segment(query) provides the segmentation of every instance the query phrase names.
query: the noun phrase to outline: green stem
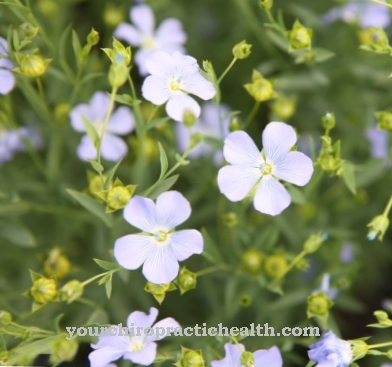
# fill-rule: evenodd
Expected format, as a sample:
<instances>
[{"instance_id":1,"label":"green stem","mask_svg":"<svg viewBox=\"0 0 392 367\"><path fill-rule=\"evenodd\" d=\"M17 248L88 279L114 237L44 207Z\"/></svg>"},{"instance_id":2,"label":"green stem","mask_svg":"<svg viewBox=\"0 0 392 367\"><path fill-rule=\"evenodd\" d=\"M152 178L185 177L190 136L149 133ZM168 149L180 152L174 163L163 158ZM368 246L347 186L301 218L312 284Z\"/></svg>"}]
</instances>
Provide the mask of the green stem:
<instances>
[{"instance_id":1,"label":"green stem","mask_svg":"<svg viewBox=\"0 0 392 367\"><path fill-rule=\"evenodd\" d=\"M379 348L383 347L390 346L392 345L392 341L389 342L381 343L378 344L368 345L368 348L371 349Z\"/></svg>"},{"instance_id":2,"label":"green stem","mask_svg":"<svg viewBox=\"0 0 392 367\"><path fill-rule=\"evenodd\" d=\"M257 101L256 101L251 111L248 115L246 119L244 124L245 128L248 127L248 126L255 116L260 106L261 102Z\"/></svg>"},{"instance_id":3,"label":"green stem","mask_svg":"<svg viewBox=\"0 0 392 367\"><path fill-rule=\"evenodd\" d=\"M105 272L92 277L88 279L83 282L82 283L83 286L85 286L98 279L101 278L110 273L113 273L117 271L118 270L112 270Z\"/></svg>"},{"instance_id":4,"label":"green stem","mask_svg":"<svg viewBox=\"0 0 392 367\"><path fill-rule=\"evenodd\" d=\"M383 213L383 216L387 217L391 208L392 204L392 194L391 196Z\"/></svg>"},{"instance_id":5,"label":"green stem","mask_svg":"<svg viewBox=\"0 0 392 367\"><path fill-rule=\"evenodd\" d=\"M382 5L392 8L392 5L379 0L370 0L370 1L380 5Z\"/></svg>"},{"instance_id":6,"label":"green stem","mask_svg":"<svg viewBox=\"0 0 392 367\"><path fill-rule=\"evenodd\" d=\"M130 84L133 101L133 108L136 119L136 135L140 142L142 142L144 138L145 130L145 125L143 116L138 99L137 98L136 90L132 79L129 73L128 78L129 84Z\"/></svg>"},{"instance_id":7,"label":"green stem","mask_svg":"<svg viewBox=\"0 0 392 367\"><path fill-rule=\"evenodd\" d=\"M271 12L269 12L271 11L266 9L265 11L269 20L272 24L276 24L277 23L273 17Z\"/></svg>"},{"instance_id":8,"label":"green stem","mask_svg":"<svg viewBox=\"0 0 392 367\"><path fill-rule=\"evenodd\" d=\"M301 259L307 255L307 252L303 250L294 258L285 270L279 277L275 279L275 282L279 281L281 279L297 264Z\"/></svg>"},{"instance_id":9,"label":"green stem","mask_svg":"<svg viewBox=\"0 0 392 367\"><path fill-rule=\"evenodd\" d=\"M237 60L238 60L235 56L229 65L222 74L219 78L217 82L218 86L220 83L226 75L234 65Z\"/></svg>"}]
</instances>

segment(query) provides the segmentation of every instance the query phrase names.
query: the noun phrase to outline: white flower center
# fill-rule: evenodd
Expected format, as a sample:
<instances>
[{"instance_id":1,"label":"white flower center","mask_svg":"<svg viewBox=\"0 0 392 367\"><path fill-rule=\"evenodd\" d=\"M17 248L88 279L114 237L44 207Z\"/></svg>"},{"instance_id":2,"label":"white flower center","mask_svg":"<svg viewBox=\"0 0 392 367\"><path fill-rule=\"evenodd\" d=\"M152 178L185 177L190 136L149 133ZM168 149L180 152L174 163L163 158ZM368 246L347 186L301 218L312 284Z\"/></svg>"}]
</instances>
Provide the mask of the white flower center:
<instances>
[{"instance_id":1,"label":"white flower center","mask_svg":"<svg viewBox=\"0 0 392 367\"><path fill-rule=\"evenodd\" d=\"M174 77L170 79L168 85L170 91L175 93L178 92L183 92L183 85L182 87L181 83L178 78L174 78Z\"/></svg>"},{"instance_id":2,"label":"white flower center","mask_svg":"<svg viewBox=\"0 0 392 367\"><path fill-rule=\"evenodd\" d=\"M262 163L263 164L260 164L259 168L261 171L263 176L264 175L268 175L272 174L273 170L273 165L268 163Z\"/></svg>"},{"instance_id":3,"label":"white flower center","mask_svg":"<svg viewBox=\"0 0 392 367\"><path fill-rule=\"evenodd\" d=\"M129 338L131 339L130 352L136 352L140 351L145 347L145 343L144 339L142 339L138 337Z\"/></svg>"},{"instance_id":4,"label":"white flower center","mask_svg":"<svg viewBox=\"0 0 392 367\"><path fill-rule=\"evenodd\" d=\"M163 244L167 241L169 234L166 232L162 230L159 230L154 233L153 232L153 236L158 244Z\"/></svg>"},{"instance_id":5,"label":"white flower center","mask_svg":"<svg viewBox=\"0 0 392 367\"><path fill-rule=\"evenodd\" d=\"M142 42L142 46L144 49L151 50L156 50L157 48L157 42L155 38L151 35L147 35L143 37Z\"/></svg>"},{"instance_id":6,"label":"white flower center","mask_svg":"<svg viewBox=\"0 0 392 367\"><path fill-rule=\"evenodd\" d=\"M95 121L93 125L96 131L98 136L101 137L102 137L102 135L104 128L104 123L100 121Z\"/></svg>"}]
</instances>

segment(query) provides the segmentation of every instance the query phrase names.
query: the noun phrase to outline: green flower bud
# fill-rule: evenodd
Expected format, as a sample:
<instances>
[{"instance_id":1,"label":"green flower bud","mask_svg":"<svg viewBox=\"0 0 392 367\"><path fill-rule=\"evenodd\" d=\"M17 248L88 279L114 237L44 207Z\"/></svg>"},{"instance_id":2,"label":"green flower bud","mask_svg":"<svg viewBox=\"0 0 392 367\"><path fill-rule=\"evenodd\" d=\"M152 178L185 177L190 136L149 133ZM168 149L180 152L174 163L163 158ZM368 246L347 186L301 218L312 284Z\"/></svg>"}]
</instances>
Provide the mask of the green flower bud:
<instances>
[{"instance_id":1,"label":"green flower bud","mask_svg":"<svg viewBox=\"0 0 392 367\"><path fill-rule=\"evenodd\" d=\"M147 292L152 294L157 301L161 304L165 298L166 292L169 292L175 290L176 288L172 283L164 284L156 284L149 282L147 282L145 288L143 289Z\"/></svg>"},{"instance_id":2,"label":"green flower bud","mask_svg":"<svg viewBox=\"0 0 392 367\"><path fill-rule=\"evenodd\" d=\"M65 301L69 304L73 302L82 296L84 290L84 286L80 281L76 280L71 280L62 287L61 292L61 301Z\"/></svg>"},{"instance_id":3,"label":"green flower bud","mask_svg":"<svg viewBox=\"0 0 392 367\"><path fill-rule=\"evenodd\" d=\"M0 310L0 324L6 325L12 322L12 316L9 312L2 310Z\"/></svg>"},{"instance_id":4,"label":"green flower bud","mask_svg":"<svg viewBox=\"0 0 392 367\"><path fill-rule=\"evenodd\" d=\"M204 362L201 351L195 351L189 350L184 353L184 355L182 359L182 367L204 367Z\"/></svg>"},{"instance_id":5,"label":"green flower bud","mask_svg":"<svg viewBox=\"0 0 392 367\"><path fill-rule=\"evenodd\" d=\"M234 57L238 59L245 59L249 57L251 53L251 51L252 45L246 43L246 40L244 40L234 46L232 50Z\"/></svg>"},{"instance_id":6,"label":"green flower bud","mask_svg":"<svg viewBox=\"0 0 392 367\"><path fill-rule=\"evenodd\" d=\"M289 119L294 113L296 108L296 99L294 98L289 98L279 95L271 104L271 108L273 113L280 118L280 119L285 120Z\"/></svg>"},{"instance_id":7,"label":"green flower bud","mask_svg":"<svg viewBox=\"0 0 392 367\"><path fill-rule=\"evenodd\" d=\"M68 103L64 102L59 102L55 107L54 112L54 116L56 120L59 124L62 124L68 121L69 113L71 109L71 107Z\"/></svg>"},{"instance_id":8,"label":"green flower bud","mask_svg":"<svg viewBox=\"0 0 392 367\"><path fill-rule=\"evenodd\" d=\"M99 43L100 38L99 34L93 27L87 37L87 43L89 46L93 46Z\"/></svg>"},{"instance_id":9,"label":"green flower bud","mask_svg":"<svg viewBox=\"0 0 392 367\"><path fill-rule=\"evenodd\" d=\"M75 339L67 340L65 335L59 339L51 343L52 354L50 356L50 362L53 364L58 364L62 362L68 361L69 362L73 360L77 352L78 348L78 344Z\"/></svg>"},{"instance_id":10,"label":"green flower bud","mask_svg":"<svg viewBox=\"0 0 392 367\"><path fill-rule=\"evenodd\" d=\"M52 60L50 59L43 59L41 56L32 54L30 55L24 55L20 53L15 53L16 58L20 66L20 67L13 69L16 71L29 77L35 78L40 76L44 74L48 65Z\"/></svg>"},{"instance_id":11,"label":"green flower bud","mask_svg":"<svg viewBox=\"0 0 392 367\"><path fill-rule=\"evenodd\" d=\"M35 280L30 290L30 294L35 301L40 304L44 304L55 299L57 295L56 282L52 279L44 278L40 278Z\"/></svg>"},{"instance_id":12,"label":"green flower bud","mask_svg":"<svg viewBox=\"0 0 392 367\"><path fill-rule=\"evenodd\" d=\"M241 258L241 267L246 273L253 274L253 275L257 274L261 271L262 265L262 260L263 258L262 253L256 250L247 250L246 252L242 253Z\"/></svg>"},{"instance_id":13,"label":"green flower bud","mask_svg":"<svg viewBox=\"0 0 392 367\"><path fill-rule=\"evenodd\" d=\"M7 366L7 360L9 357L9 352L5 350L1 351L0 352L0 366Z\"/></svg>"},{"instance_id":14,"label":"green flower bud","mask_svg":"<svg viewBox=\"0 0 392 367\"><path fill-rule=\"evenodd\" d=\"M189 127L193 127L197 121L197 119L193 112L191 110L187 109L185 109L183 116L183 122L185 126Z\"/></svg>"},{"instance_id":15,"label":"green flower bud","mask_svg":"<svg viewBox=\"0 0 392 367\"><path fill-rule=\"evenodd\" d=\"M312 29L306 28L297 20L294 23L293 28L291 31L287 32L287 35L290 43L289 52L292 51L299 49L310 49L311 47Z\"/></svg>"},{"instance_id":16,"label":"green flower bud","mask_svg":"<svg viewBox=\"0 0 392 367\"><path fill-rule=\"evenodd\" d=\"M184 267L182 268L181 268L180 272L176 280L175 279L175 283L178 287L180 291L181 295L190 290L196 288L197 280L197 274L193 272L190 271Z\"/></svg>"},{"instance_id":17,"label":"green flower bud","mask_svg":"<svg viewBox=\"0 0 392 367\"><path fill-rule=\"evenodd\" d=\"M307 316L308 318L315 317L315 316L323 318L327 318L328 316L329 309L333 306L333 302L327 298L325 294L323 292L319 292L318 294L312 295L307 298Z\"/></svg>"},{"instance_id":18,"label":"green flower bud","mask_svg":"<svg viewBox=\"0 0 392 367\"><path fill-rule=\"evenodd\" d=\"M55 16L58 11L58 5L55 1L51 0L39 0L37 6L38 10L44 15L49 18Z\"/></svg>"},{"instance_id":19,"label":"green flower bud","mask_svg":"<svg viewBox=\"0 0 392 367\"><path fill-rule=\"evenodd\" d=\"M269 255L271 256L267 256L264 262L264 270L267 276L278 279L285 274L286 270L287 272L288 265L287 261L285 257L281 255Z\"/></svg>"},{"instance_id":20,"label":"green flower bud","mask_svg":"<svg viewBox=\"0 0 392 367\"><path fill-rule=\"evenodd\" d=\"M387 350L386 355L388 359L392 360L392 349L388 349L390 350Z\"/></svg>"},{"instance_id":21,"label":"green flower bud","mask_svg":"<svg viewBox=\"0 0 392 367\"><path fill-rule=\"evenodd\" d=\"M129 201L131 198L135 190L136 186L132 186L130 185L126 187L122 186L116 186L109 190L107 194L107 202L110 209L117 210L123 208Z\"/></svg>"},{"instance_id":22,"label":"green flower bud","mask_svg":"<svg viewBox=\"0 0 392 367\"><path fill-rule=\"evenodd\" d=\"M229 129L230 133L231 132L242 130L242 126L240 121L237 117L233 117L230 122Z\"/></svg>"},{"instance_id":23,"label":"green flower bud","mask_svg":"<svg viewBox=\"0 0 392 367\"><path fill-rule=\"evenodd\" d=\"M392 50L389 44L388 38L385 32L382 28L374 28L373 27L364 29L359 32L360 48L364 50L379 53L388 53Z\"/></svg>"},{"instance_id":24,"label":"green flower bud","mask_svg":"<svg viewBox=\"0 0 392 367\"><path fill-rule=\"evenodd\" d=\"M65 277L69 272L71 265L69 261L65 256L61 254L61 251L57 248L53 248L50 253L44 264L44 271L46 275L59 279Z\"/></svg>"},{"instance_id":25,"label":"green flower bud","mask_svg":"<svg viewBox=\"0 0 392 367\"><path fill-rule=\"evenodd\" d=\"M378 310L373 313L374 315L380 323L385 321L389 320L389 318L388 314L384 311Z\"/></svg>"},{"instance_id":26,"label":"green flower bud","mask_svg":"<svg viewBox=\"0 0 392 367\"><path fill-rule=\"evenodd\" d=\"M304 272L308 270L309 268L309 262L306 258L302 258L297 262L295 266L297 270L304 271Z\"/></svg>"},{"instance_id":27,"label":"green flower bud","mask_svg":"<svg viewBox=\"0 0 392 367\"><path fill-rule=\"evenodd\" d=\"M255 362L253 353L252 353L248 351L245 351L241 353L241 357L240 358L241 364L245 366L246 367L253 367L255 366Z\"/></svg>"},{"instance_id":28,"label":"green flower bud","mask_svg":"<svg viewBox=\"0 0 392 367\"><path fill-rule=\"evenodd\" d=\"M376 117L378 121L378 125L377 126L379 129L386 130L390 132L392 132L392 109L388 111L379 111L375 113Z\"/></svg>"},{"instance_id":29,"label":"green flower bud","mask_svg":"<svg viewBox=\"0 0 392 367\"><path fill-rule=\"evenodd\" d=\"M29 39L34 38L37 34L39 30L39 28L38 27L34 27L30 24L28 23L24 23L20 26L21 30L27 39Z\"/></svg>"},{"instance_id":30,"label":"green flower bud","mask_svg":"<svg viewBox=\"0 0 392 367\"><path fill-rule=\"evenodd\" d=\"M322 121L322 125L327 131L331 130L335 127L335 123L336 123L334 114L329 112L321 119Z\"/></svg>"},{"instance_id":31,"label":"green flower bud","mask_svg":"<svg viewBox=\"0 0 392 367\"><path fill-rule=\"evenodd\" d=\"M273 6L273 0L259 0L259 4L262 9L266 10L270 10Z\"/></svg>"},{"instance_id":32,"label":"green flower bud","mask_svg":"<svg viewBox=\"0 0 392 367\"><path fill-rule=\"evenodd\" d=\"M239 299L239 302L240 306L245 308L250 306L252 303L252 298L248 295L241 295Z\"/></svg>"},{"instance_id":33,"label":"green flower bud","mask_svg":"<svg viewBox=\"0 0 392 367\"><path fill-rule=\"evenodd\" d=\"M258 102L262 102L277 97L277 93L273 90L273 83L263 77L261 73L256 70L253 70L252 79L252 83L243 85L245 88L252 97Z\"/></svg>"},{"instance_id":34,"label":"green flower bud","mask_svg":"<svg viewBox=\"0 0 392 367\"><path fill-rule=\"evenodd\" d=\"M389 218L384 215L379 215L375 217L374 217L371 222L366 226L369 227L369 231L367 237L369 240L373 240L377 237L378 241L382 241L384 235L389 226Z\"/></svg>"},{"instance_id":35,"label":"green flower bud","mask_svg":"<svg viewBox=\"0 0 392 367\"><path fill-rule=\"evenodd\" d=\"M325 233L317 232L319 233L311 234L305 242L303 247L304 251L308 253L312 253L318 250L321 245L328 237L326 233Z\"/></svg>"},{"instance_id":36,"label":"green flower bud","mask_svg":"<svg viewBox=\"0 0 392 367\"><path fill-rule=\"evenodd\" d=\"M369 348L366 342L362 340L358 339L356 340L351 340L350 343L352 347L353 358L356 359L360 359L364 357L367 353L369 349Z\"/></svg>"},{"instance_id":37,"label":"green flower bud","mask_svg":"<svg viewBox=\"0 0 392 367\"><path fill-rule=\"evenodd\" d=\"M222 215L222 223L226 226L230 228L235 227L237 226L239 222L238 217L235 212L229 212Z\"/></svg>"},{"instance_id":38,"label":"green flower bud","mask_svg":"<svg viewBox=\"0 0 392 367\"><path fill-rule=\"evenodd\" d=\"M111 86L117 88L121 87L127 80L128 78L129 72L128 67L127 67L125 62L115 62L110 66L109 71L108 79Z\"/></svg>"},{"instance_id":39,"label":"green flower bud","mask_svg":"<svg viewBox=\"0 0 392 367\"><path fill-rule=\"evenodd\" d=\"M122 22L125 21L124 15L124 11L122 9L111 4L107 4L103 13L103 18L104 22L108 27L113 28L115 27Z\"/></svg>"}]
</instances>

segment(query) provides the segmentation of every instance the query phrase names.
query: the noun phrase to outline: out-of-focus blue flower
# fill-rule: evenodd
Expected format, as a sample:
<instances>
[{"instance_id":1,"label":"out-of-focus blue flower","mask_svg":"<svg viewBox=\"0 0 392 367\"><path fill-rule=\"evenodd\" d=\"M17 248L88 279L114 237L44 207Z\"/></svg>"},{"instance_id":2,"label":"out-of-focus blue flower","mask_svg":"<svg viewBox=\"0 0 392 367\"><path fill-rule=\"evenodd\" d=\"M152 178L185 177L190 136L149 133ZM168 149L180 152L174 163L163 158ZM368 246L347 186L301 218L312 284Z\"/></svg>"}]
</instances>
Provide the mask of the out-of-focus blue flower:
<instances>
[{"instance_id":1,"label":"out-of-focus blue flower","mask_svg":"<svg viewBox=\"0 0 392 367\"><path fill-rule=\"evenodd\" d=\"M155 51L161 50L170 53L177 51L182 53L186 52L182 46L185 42L187 37L182 28L182 24L179 20L172 18L164 20L155 31L155 18L151 8L145 4L141 4L131 8L130 13L130 18L134 26L126 23L122 23L115 29L114 34L116 38L125 40L131 45L139 48L135 55L135 61L138 66L140 74L144 76L148 74L148 70L146 66L146 61L151 55Z\"/></svg>"},{"instance_id":2,"label":"out-of-focus blue flower","mask_svg":"<svg viewBox=\"0 0 392 367\"><path fill-rule=\"evenodd\" d=\"M324 275L323 273L322 279L321 286L319 290L322 292L331 300L335 299L338 293L338 289L336 288L330 288L330 274L326 273Z\"/></svg>"},{"instance_id":3,"label":"out-of-focus blue flower","mask_svg":"<svg viewBox=\"0 0 392 367\"><path fill-rule=\"evenodd\" d=\"M208 102L202 105L200 118L192 128L192 133L201 133L203 137L210 138L221 141L229 134L229 126L230 120L223 117L231 111L227 105L221 105L219 111L216 105L210 102ZM197 158L203 156L209 156L213 154L214 162L217 165L221 165L223 161L223 155L222 150L217 149L206 141L203 141L198 145L188 154L188 158ZM180 153L184 153L190 142L189 135L189 129L181 123L179 121L176 126L177 141ZM222 127L220 121L220 120L222 120Z\"/></svg>"},{"instance_id":4,"label":"out-of-focus blue flower","mask_svg":"<svg viewBox=\"0 0 392 367\"><path fill-rule=\"evenodd\" d=\"M342 246L342 248L340 252L340 260L344 263L352 263L354 260L354 247L351 241L345 241Z\"/></svg>"},{"instance_id":5,"label":"out-of-focus blue flower","mask_svg":"<svg viewBox=\"0 0 392 367\"><path fill-rule=\"evenodd\" d=\"M124 135L130 133L134 128L134 118L132 112L128 107L122 106L113 112L108 122L106 130L102 138L101 147L101 153L102 157L109 161L117 161L125 156L128 152L128 148L126 144L118 135ZM70 113L71 124L74 129L79 132L86 132L83 121L83 117L87 119L96 129L98 136L102 135L105 117L109 108L110 100L109 96L105 92L97 91L88 104L80 104L74 107ZM97 158L97 151L87 133L82 139L77 149L77 153L80 159L85 160Z\"/></svg>"},{"instance_id":6,"label":"out-of-focus blue flower","mask_svg":"<svg viewBox=\"0 0 392 367\"><path fill-rule=\"evenodd\" d=\"M352 360L353 355L350 343L347 341L337 338L335 334L330 330L323 334L320 340L316 343L309 346L308 356L312 361L317 363L316 367L348 367Z\"/></svg>"},{"instance_id":7,"label":"out-of-focus blue flower","mask_svg":"<svg viewBox=\"0 0 392 367\"><path fill-rule=\"evenodd\" d=\"M147 366L153 363L157 352L157 344L154 342L162 339L167 335L157 335L155 328L178 328L181 326L172 318L166 318L154 324L158 314L158 310L152 307L149 314L139 311L132 312L128 317L127 322L127 326L130 331L134 330L134 335L112 335L120 333L111 332L111 334L107 331L104 335L99 337L97 344L90 345L96 350L90 353L89 358L92 367L105 367L114 366L109 363L118 359L121 357L132 362L143 366ZM153 328L154 332L150 336L146 336L144 332L146 328ZM137 327L143 328L138 337Z\"/></svg>"},{"instance_id":8,"label":"out-of-focus blue flower","mask_svg":"<svg viewBox=\"0 0 392 367\"><path fill-rule=\"evenodd\" d=\"M388 158L388 146L389 134L387 131L378 129L375 127L371 127L366 130L366 136L370 143L370 153L373 158Z\"/></svg>"},{"instance_id":9,"label":"out-of-focus blue flower","mask_svg":"<svg viewBox=\"0 0 392 367\"><path fill-rule=\"evenodd\" d=\"M229 165L220 169L218 175L218 185L222 193L230 200L236 202L244 199L256 185L256 190L254 201L255 209L263 213L275 216L279 214L291 204L291 197L279 180L285 181L299 186L303 186L308 183L313 173L313 162L305 154L291 150L297 139L294 129L290 126L281 122L270 122L262 133L263 149L261 153L248 134L242 131L235 131L226 138L224 144L224 156Z\"/></svg>"},{"instance_id":10,"label":"out-of-focus blue flower","mask_svg":"<svg viewBox=\"0 0 392 367\"><path fill-rule=\"evenodd\" d=\"M13 88L15 84L15 80L14 76L10 70L14 67L13 63L8 59L8 45L6 39L0 36L0 94L4 95L9 93Z\"/></svg>"},{"instance_id":11,"label":"out-of-focus blue flower","mask_svg":"<svg viewBox=\"0 0 392 367\"><path fill-rule=\"evenodd\" d=\"M368 28L372 27L377 28L385 28L390 22L390 11L388 7L365 0L351 0L345 5L338 7L334 7L323 16L324 22L328 24L337 20L340 19L348 23L353 23L358 22L361 28Z\"/></svg>"}]
</instances>

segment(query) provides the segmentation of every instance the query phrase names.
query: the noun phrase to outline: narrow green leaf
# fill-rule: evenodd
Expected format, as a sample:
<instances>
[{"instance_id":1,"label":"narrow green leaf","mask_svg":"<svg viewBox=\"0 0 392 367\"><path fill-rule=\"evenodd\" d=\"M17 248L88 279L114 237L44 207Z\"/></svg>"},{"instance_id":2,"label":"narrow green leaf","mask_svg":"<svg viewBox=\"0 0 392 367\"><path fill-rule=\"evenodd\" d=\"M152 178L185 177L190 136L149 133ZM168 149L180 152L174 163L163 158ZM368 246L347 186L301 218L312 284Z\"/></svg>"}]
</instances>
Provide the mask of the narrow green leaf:
<instances>
[{"instance_id":1,"label":"narrow green leaf","mask_svg":"<svg viewBox=\"0 0 392 367\"><path fill-rule=\"evenodd\" d=\"M223 120L226 120L231 118L235 116L240 114L242 112L240 111L231 111L227 113L223 116Z\"/></svg>"},{"instance_id":2,"label":"narrow green leaf","mask_svg":"<svg viewBox=\"0 0 392 367\"><path fill-rule=\"evenodd\" d=\"M108 227L112 227L114 223L113 215L105 213L105 207L99 203L94 199L86 194L74 190L69 189L65 190L81 205L91 213L102 220Z\"/></svg>"},{"instance_id":3,"label":"narrow green leaf","mask_svg":"<svg viewBox=\"0 0 392 367\"><path fill-rule=\"evenodd\" d=\"M350 163L346 162L345 163L343 169L343 179L346 185L351 192L355 195L356 195L356 183L354 169L354 165Z\"/></svg>"},{"instance_id":4,"label":"narrow green leaf","mask_svg":"<svg viewBox=\"0 0 392 367\"><path fill-rule=\"evenodd\" d=\"M81 58L80 56L82 47L79 38L77 34L73 29L72 31L72 45L76 63L79 68L80 66L81 62Z\"/></svg>"},{"instance_id":5,"label":"narrow green leaf","mask_svg":"<svg viewBox=\"0 0 392 367\"><path fill-rule=\"evenodd\" d=\"M108 174L105 182L104 183L104 189L107 190L109 189L110 183L112 181L117 170L122 161L122 159L120 159L110 170Z\"/></svg>"},{"instance_id":6,"label":"narrow green leaf","mask_svg":"<svg viewBox=\"0 0 392 367\"><path fill-rule=\"evenodd\" d=\"M119 103L127 105L133 107L133 100L132 96L131 96L127 94L124 94L120 95L116 95L115 97L115 101L119 102Z\"/></svg>"},{"instance_id":7,"label":"narrow green leaf","mask_svg":"<svg viewBox=\"0 0 392 367\"><path fill-rule=\"evenodd\" d=\"M18 33L15 29L13 32L13 45L15 50L18 51L20 46L20 43Z\"/></svg>"},{"instance_id":8,"label":"narrow green leaf","mask_svg":"<svg viewBox=\"0 0 392 367\"><path fill-rule=\"evenodd\" d=\"M147 131L151 129L160 124L170 120L170 118L168 117L165 117L161 118L155 119L147 123L146 128Z\"/></svg>"},{"instance_id":9,"label":"narrow green leaf","mask_svg":"<svg viewBox=\"0 0 392 367\"><path fill-rule=\"evenodd\" d=\"M223 263L223 260L221 254L217 245L209 234L206 228L202 228L201 230L204 242L204 248L203 255L208 254L209 260L214 263Z\"/></svg>"},{"instance_id":10,"label":"narrow green leaf","mask_svg":"<svg viewBox=\"0 0 392 367\"><path fill-rule=\"evenodd\" d=\"M159 151L160 153L160 157L161 171L159 179L161 179L167 171L168 167L168 161L167 156L160 142L158 142Z\"/></svg>"},{"instance_id":11,"label":"narrow green leaf","mask_svg":"<svg viewBox=\"0 0 392 367\"><path fill-rule=\"evenodd\" d=\"M98 282L98 285L102 285L104 284L110 279L111 273L109 273L105 274Z\"/></svg>"},{"instance_id":12,"label":"narrow green leaf","mask_svg":"<svg viewBox=\"0 0 392 367\"><path fill-rule=\"evenodd\" d=\"M152 199L154 199L162 193L168 190L174 185L177 180L179 176L180 175L174 175L153 186L153 187L147 196Z\"/></svg>"},{"instance_id":13,"label":"narrow green leaf","mask_svg":"<svg viewBox=\"0 0 392 367\"><path fill-rule=\"evenodd\" d=\"M95 148L96 147L97 147L99 141L99 137L95 128L85 116L82 116L83 123L85 127L87 133Z\"/></svg>"},{"instance_id":14,"label":"narrow green leaf","mask_svg":"<svg viewBox=\"0 0 392 367\"><path fill-rule=\"evenodd\" d=\"M96 263L102 268L106 270L115 270L120 268L120 265L116 263L106 261L95 258L93 258L94 262Z\"/></svg>"},{"instance_id":15,"label":"narrow green leaf","mask_svg":"<svg viewBox=\"0 0 392 367\"><path fill-rule=\"evenodd\" d=\"M105 289L108 300L109 299L111 298L112 288L112 277L113 273L110 273L110 277L108 281L105 284Z\"/></svg>"},{"instance_id":16,"label":"narrow green leaf","mask_svg":"<svg viewBox=\"0 0 392 367\"><path fill-rule=\"evenodd\" d=\"M0 236L10 242L18 246L25 247L34 247L36 244L36 240L33 234L27 227L20 223L16 222L5 221L0 223Z\"/></svg>"},{"instance_id":17,"label":"narrow green leaf","mask_svg":"<svg viewBox=\"0 0 392 367\"><path fill-rule=\"evenodd\" d=\"M101 164L94 160L88 159L89 162L93 168L96 172L101 173L104 171L104 167Z\"/></svg>"}]
</instances>

